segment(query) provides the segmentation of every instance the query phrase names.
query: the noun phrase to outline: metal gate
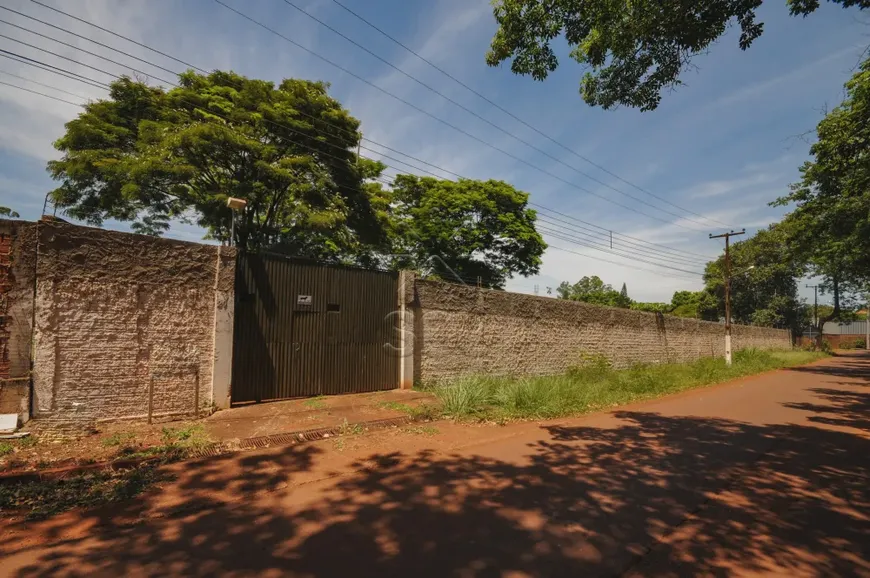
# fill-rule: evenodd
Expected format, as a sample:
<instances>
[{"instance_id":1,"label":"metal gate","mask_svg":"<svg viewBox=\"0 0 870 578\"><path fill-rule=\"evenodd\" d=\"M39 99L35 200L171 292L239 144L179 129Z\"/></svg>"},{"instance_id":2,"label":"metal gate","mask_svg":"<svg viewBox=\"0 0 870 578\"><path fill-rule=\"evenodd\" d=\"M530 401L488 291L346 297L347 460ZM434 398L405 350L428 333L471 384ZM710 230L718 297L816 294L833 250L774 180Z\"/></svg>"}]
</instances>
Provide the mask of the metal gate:
<instances>
[{"instance_id":1,"label":"metal gate","mask_svg":"<svg viewBox=\"0 0 870 578\"><path fill-rule=\"evenodd\" d=\"M304 263L284 257L258 254L240 254L237 261L232 393L232 403L283 399L296 397L393 389L399 386L399 341L394 322L398 290L398 274Z\"/></svg>"}]
</instances>

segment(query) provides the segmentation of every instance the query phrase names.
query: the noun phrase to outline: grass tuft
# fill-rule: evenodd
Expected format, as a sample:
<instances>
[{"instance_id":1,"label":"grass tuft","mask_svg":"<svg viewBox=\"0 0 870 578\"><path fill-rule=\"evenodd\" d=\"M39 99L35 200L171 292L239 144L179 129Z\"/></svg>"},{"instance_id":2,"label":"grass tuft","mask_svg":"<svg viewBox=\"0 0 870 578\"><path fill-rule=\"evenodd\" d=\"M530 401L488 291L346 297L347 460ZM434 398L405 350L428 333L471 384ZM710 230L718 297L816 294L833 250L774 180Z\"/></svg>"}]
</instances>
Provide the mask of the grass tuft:
<instances>
[{"instance_id":1,"label":"grass tuft","mask_svg":"<svg viewBox=\"0 0 870 578\"><path fill-rule=\"evenodd\" d=\"M310 409L322 409L328 407L324 396L320 395L306 400L303 403L304 406Z\"/></svg>"},{"instance_id":2,"label":"grass tuft","mask_svg":"<svg viewBox=\"0 0 870 578\"><path fill-rule=\"evenodd\" d=\"M132 432L117 432L106 437L101 442L104 447L116 447L124 445L127 445L135 439L136 435Z\"/></svg>"},{"instance_id":3,"label":"grass tuft","mask_svg":"<svg viewBox=\"0 0 870 578\"><path fill-rule=\"evenodd\" d=\"M607 359L599 355L585 356L579 365L558 376L522 377L466 377L447 384L429 388L441 402L441 415L457 419L489 420L499 423L519 419L543 419L574 415L665 395L779 368L799 365L825 357L822 353L799 351L772 352L751 348L735 352L732 366L726 366L722 358L703 358L691 363L667 364L644 364L621 370L614 370Z\"/></svg>"}]
</instances>

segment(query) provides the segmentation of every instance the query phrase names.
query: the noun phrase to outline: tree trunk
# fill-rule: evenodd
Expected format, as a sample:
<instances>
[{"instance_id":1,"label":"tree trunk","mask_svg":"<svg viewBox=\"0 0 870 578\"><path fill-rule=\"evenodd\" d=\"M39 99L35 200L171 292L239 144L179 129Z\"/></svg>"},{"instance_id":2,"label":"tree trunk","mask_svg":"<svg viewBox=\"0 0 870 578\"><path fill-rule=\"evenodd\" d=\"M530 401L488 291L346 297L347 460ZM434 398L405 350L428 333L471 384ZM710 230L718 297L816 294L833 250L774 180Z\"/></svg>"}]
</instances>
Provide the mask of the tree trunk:
<instances>
[{"instance_id":1,"label":"tree trunk","mask_svg":"<svg viewBox=\"0 0 870 578\"><path fill-rule=\"evenodd\" d=\"M841 312L840 301L839 280L836 276L832 278L833 298L834 302L831 314L823 318L819 318L817 321L818 325L817 329L817 346L821 348L823 341L822 331L824 324L832 320L839 320Z\"/></svg>"}]
</instances>

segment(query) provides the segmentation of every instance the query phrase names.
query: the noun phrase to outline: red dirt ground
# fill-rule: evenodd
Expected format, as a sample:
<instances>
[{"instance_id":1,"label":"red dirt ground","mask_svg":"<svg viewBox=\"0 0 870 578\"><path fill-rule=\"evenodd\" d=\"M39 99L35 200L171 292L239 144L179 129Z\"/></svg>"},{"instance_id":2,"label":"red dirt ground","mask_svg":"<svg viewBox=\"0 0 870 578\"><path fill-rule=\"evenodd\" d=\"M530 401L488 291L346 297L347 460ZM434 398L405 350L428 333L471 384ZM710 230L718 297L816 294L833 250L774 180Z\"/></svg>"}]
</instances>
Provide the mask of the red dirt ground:
<instances>
[{"instance_id":1,"label":"red dirt ground","mask_svg":"<svg viewBox=\"0 0 870 578\"><path fill-rule=\"evenodd\" d=\"M502 427L437 424L439 433L409 428L350 438L338 449L335 440L174 464L178 479L137 500L101 509L69 512L36 524L12 520L0 526L0 574L7 576L377 576L381 577L468 576L870 576L870 356L850 355L583 418Z\"/></svg>"},{"instance_id":2,"label":"red dirt ground","mask_svg":"<svg viewBox=\"0 0 870 578\"><path fill-rule=\"evenodd\" d=\"M405 390L390 390L360 394L317 397L243 406L217 412L201 420L185 420L148 424L142 421L100 424L97 431L83 432L83 437L73 440L41 440L34 445L17 443L14 453L0 457L0 475L14 472L66 467L113 460L122 455L125 447L138 451L166 443L163 429L182 430L196 427L203 442L237 441L241 439L313 429L332 427L400 417L409 414L407 409L434 402L434 396L424 392Z\"/></svg>"}]
</instances>

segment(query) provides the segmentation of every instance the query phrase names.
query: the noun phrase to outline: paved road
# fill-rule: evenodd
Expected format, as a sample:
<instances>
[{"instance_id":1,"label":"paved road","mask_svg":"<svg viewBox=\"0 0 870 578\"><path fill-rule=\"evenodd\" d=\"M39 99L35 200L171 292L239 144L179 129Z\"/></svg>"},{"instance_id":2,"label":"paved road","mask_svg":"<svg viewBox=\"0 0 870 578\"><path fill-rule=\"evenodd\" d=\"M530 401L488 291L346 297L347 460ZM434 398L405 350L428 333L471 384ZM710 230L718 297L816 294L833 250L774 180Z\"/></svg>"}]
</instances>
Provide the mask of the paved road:
<instances>
[{"instance_id":1,"label":"paved road","mask_svg":"<svg viewBox=\"0 0 870 578\"><path fill-rule=\"evenodd\" d=\"M441 432L397 432L230 456L177 466L178 480L144 498L116 508L70 513L33 525L7 524L0 535L0 574L15 576L82 575L94 576L257 575L420 577L427 576L734 576L739 575L870 576L870 356L852 355L581 419L503 428L440 426Z\"/></svg>"}]
</instances>

